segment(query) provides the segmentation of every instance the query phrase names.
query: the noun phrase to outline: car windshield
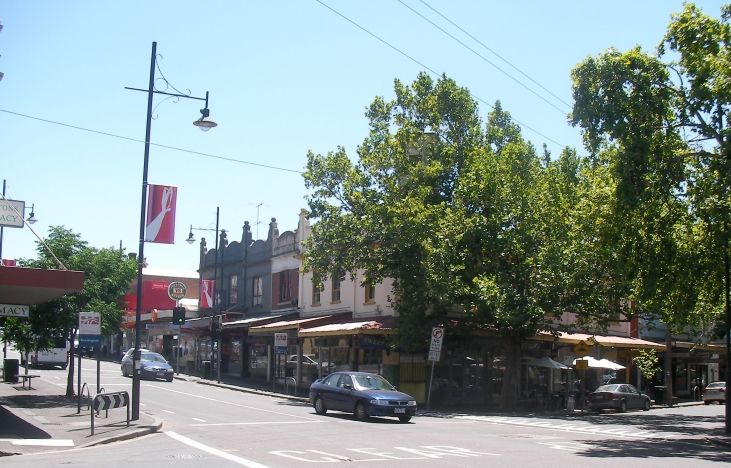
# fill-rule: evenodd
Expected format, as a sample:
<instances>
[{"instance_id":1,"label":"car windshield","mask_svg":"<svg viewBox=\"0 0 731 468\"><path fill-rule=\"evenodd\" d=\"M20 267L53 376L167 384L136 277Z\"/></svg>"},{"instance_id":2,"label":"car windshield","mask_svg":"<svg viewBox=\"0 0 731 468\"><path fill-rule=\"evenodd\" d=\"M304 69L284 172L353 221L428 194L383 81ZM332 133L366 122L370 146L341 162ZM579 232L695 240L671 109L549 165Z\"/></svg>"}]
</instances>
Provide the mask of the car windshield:
<instances>
[{"instance_id":1,"label":"car windshield","mask_svg":"<svg viewBox=\"0 0 731 468\"><path fill-rule=\"evenodd\" d=\"M615 392L619 390L619 385L614 384L612 385L604 385L599 387L594 391L599 392Z\"/></svg>"},{"instance_id":2,"label":"car windshield","mask_svg":"<svg viewBox=\"0 0 731 468\"><path fill-rule=\"evenodd\" d=\"M142 354L142 360L146 361L159 362L163 362L163 363L167 362L163 356L157 353L146 353Z\"/></svg>"},{"instance_id":3,"label":"car windshield","mask_svg":"<svg viewBox=\"0 0 731 468\"><path fill-rule=\"evenodd\" d=\"M714 383L710 383L706 388L721 388L725 387L725 383L723 382L712 382Z\"/></svg>"},{"instance_id":4,"label":"car windshield","mask_svg":"<svg viewBox=\"0 0 731 468\"><path fill-rule=\"evenodd\" d=\"M353 375L356 385L359 389L364 390L394 390L395 388L384 378L380 376L376 375Z\"/></svg>"}]
</instances>

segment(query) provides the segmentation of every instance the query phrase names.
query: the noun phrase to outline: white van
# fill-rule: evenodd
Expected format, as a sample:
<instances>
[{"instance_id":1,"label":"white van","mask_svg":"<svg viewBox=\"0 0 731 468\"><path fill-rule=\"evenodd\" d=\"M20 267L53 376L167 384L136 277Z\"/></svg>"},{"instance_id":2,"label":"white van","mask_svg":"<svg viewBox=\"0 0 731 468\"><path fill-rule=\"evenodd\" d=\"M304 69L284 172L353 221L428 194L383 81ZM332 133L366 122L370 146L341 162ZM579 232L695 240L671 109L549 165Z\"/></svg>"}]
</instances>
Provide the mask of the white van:
<instances>
[{"instance_id":1,"label":"white van","mask_svg":"<svg viewBox=\"0 0 731 468\"><path fill-rule=\"evenodd\" d=\"M56 338L49 349L36 351L30 353L30 363L32 367L55 366L59 366L65 370L68 364L68 355L70 348L70 343L64 338Z\"/></svg>"}]
</instances>

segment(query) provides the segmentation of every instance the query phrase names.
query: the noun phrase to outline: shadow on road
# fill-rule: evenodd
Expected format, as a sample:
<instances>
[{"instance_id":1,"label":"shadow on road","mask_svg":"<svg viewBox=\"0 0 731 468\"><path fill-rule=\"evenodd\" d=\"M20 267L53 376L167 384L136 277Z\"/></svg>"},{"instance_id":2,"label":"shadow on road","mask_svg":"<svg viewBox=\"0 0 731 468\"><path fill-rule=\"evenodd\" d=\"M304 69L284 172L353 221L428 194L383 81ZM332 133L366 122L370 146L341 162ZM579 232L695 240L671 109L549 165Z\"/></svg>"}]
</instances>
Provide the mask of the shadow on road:
<instances>
[{"instance_id":1,"label":"shadow on road","mask_svg":"<svg viewBox=\"0 0 731 468\"><path fill-rule=\"evenodd\" d=\"M728 448L697 439L677 440L627 440L611 439L613 440L590 441L586 440L581 442L587 449L575 452L576 455L593 458L672 458L695 459L719 462L731 462L731 453Z\"/></svg>"}]
</instances>

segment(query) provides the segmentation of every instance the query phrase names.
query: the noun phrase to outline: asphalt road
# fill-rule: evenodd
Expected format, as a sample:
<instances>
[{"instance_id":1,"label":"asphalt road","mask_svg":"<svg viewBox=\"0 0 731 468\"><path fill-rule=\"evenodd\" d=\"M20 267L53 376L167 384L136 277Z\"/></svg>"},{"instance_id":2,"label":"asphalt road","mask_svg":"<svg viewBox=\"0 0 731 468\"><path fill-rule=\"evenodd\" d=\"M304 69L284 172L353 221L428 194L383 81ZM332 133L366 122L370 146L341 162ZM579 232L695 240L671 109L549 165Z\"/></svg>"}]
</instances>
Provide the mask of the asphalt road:
<instances>
[{"instance_id":1,"label":"asphalt road","mask_svg":"<svg viewBox=\"0 0 731 468\"><path fill-rule=\"evenodd\" d=\"M141 410L165 421L161 433L132 440L102 446L3 458L2 467L76 466L80 467L119 466L193 467L210 466L284 467L348 463L364 466L433 467L481 467L498 464L525 467L561 466L688 467L718 466L731 462L731 448L706 442L702 436L721 430L725 408L718 405L665 409L619 414L610 413L580 417L535 418L446 413L419 415L406 425L393 418L374 418L369 422L358 422L350 415L330 412L319 417L310 406L286 400L177 380L172 383L143 381L141 392ZM131 379L122 377L117 364L101 363L101 384L107 392L131 390ZM96 371L94 361L83 360L82 380L94 385ZM65 387L65 371L40 371L47 378L57 379L60 387Z\"/></svg>"}]
</instances>

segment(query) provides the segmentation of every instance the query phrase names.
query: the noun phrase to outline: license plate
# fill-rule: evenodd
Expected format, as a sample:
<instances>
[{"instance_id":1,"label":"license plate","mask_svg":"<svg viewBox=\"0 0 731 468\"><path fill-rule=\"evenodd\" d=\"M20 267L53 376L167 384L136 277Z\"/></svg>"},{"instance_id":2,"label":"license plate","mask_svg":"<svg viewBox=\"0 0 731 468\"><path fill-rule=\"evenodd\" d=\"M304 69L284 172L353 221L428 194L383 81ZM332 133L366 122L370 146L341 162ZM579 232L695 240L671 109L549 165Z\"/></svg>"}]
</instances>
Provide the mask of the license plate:
<instances>
[{"instance_id":1,"label":"license plate","mask_svg":"<svg viewBox=\"0 0 731 468\"><path fill-rule=\"evenodd\" d=\"M394 414L404 414L406 413L406 409L404 408L395 408L394 412L396 413Z\"/></svg>"},{"instance_id":2,"label":"license plate","mask_svg":"<svg viewBox=\"0 0 731 468\"><path fill-rule=\"evenodd\" d=\"M164 372L159 372L155 374L159 377L163 377L165 375Z\"/></svg>"}]
</instances>

